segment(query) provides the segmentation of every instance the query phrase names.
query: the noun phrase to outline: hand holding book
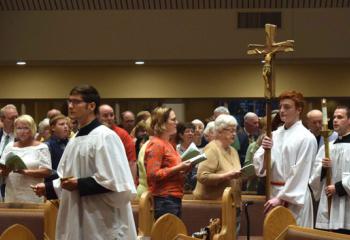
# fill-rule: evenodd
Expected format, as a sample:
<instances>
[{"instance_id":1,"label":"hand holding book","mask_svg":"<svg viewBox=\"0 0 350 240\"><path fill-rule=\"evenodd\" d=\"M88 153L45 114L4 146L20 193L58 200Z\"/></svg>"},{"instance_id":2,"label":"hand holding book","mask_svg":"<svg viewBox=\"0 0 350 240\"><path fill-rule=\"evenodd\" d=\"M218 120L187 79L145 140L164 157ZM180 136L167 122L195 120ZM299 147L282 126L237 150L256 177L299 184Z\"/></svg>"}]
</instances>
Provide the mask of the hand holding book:
<instances>
[{"instance_id":1,"label":"hand holding book","mask_svg":"<svg viewBox=\"0 0 350 240\"><path fill-rule=\"evenodd\" d=\"M207 159L206 155L204 154L206 153L201 153L203 154L200 154L194 157L187 160L186 161L186 162L190 162L192 164L190 165L195 165Z\"/></svg>"},{"instance_id":2,"label":"hand holding book","mask_svg":"<svg viewBox=\"0 0 350 240\"><path fill-rule=\"evenodd\" d=\"M253 164L249 164L247 165L242 168L241 168L240 172L242 173L242 176L248 178L256 175L254 166Z\"/></svg>"},{"instance_id":3,"label":"hand holding book","mask_svg":"<svg viewBox=\"0 0 350 240\"><path fill-rule=\"evenodd\" d=\"M30 186L33 190L35 194L39 197L44 196L46 196L46 191L45 184L43 183L39 183L35 185L30 185Z\"/></svg>"},{"instance_id":4,"label":"hand holding book","mask_svg":"<svg viewBox=\"0 0 350 240\"><path fill-rule=\"evenodd\" d=\"M200 154L201 153L200 151L193 142L188 146L188 148L186 150L181 156L182 161L185 161L190 159Z\"/></svg>"},{"instance_id":5,"label":"hand holding book","mask_svg":"<svg viewBox=\"0 0 350 240\"><path fill-rule=\"evenodd\" d=\"M5 163L0 163L1 167L2 165L3 170L4 168L9 170L10 171L18 172L21 170L27 169L27 167L23 160L17 155L11 152L6 156Z\"/></svg>"}]
</instances>

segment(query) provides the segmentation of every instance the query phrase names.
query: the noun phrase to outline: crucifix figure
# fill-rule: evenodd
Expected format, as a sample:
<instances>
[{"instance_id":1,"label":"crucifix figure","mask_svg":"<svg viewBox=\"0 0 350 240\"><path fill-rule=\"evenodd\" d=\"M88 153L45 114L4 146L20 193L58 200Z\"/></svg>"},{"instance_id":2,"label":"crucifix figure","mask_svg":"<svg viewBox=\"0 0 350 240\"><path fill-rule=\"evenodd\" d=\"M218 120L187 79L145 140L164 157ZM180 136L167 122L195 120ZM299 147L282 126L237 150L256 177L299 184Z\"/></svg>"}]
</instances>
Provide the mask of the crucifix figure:
<instances>
[{"instance_id":1,"label":"crucifix figure","mask_svg":"<svg viewBox=\"0 0 350 240\"><path fill-rule=\"evenodd\" d=\"M271 100L275 95L275 85L273 71L273 60L276 53L281 52L287 52L294 51L293 44L294 46L294 40L289 40L281 42L275 42L275 38L277 26L270 24L266 24L265 27L266 40L265 45L259 44L249 44L247 54L249 55L253 55L257 54L264 55L264 62L262 74L264 81L264 85L265 89L264 94L266 101L266 115L267 121L266 132L267 136L271 138ZM271 186L270 187L271 177L271 150L265 150L264 163L266 171L266 196L267 200L270 198Z\"/></svg>"}]
</instances>

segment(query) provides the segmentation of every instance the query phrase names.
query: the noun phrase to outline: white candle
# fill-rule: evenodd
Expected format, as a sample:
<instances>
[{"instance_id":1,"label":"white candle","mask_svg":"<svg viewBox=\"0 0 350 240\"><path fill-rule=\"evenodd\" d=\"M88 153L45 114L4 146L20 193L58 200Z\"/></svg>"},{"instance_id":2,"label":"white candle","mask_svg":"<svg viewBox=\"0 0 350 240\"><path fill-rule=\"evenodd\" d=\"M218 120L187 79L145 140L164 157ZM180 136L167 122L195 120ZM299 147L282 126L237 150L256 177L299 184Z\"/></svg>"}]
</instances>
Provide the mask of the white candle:
<instances>
[{"instance_id":1,"label":"white candle","mask_svg":"<svg viewBox=\"0 0 350 240\"><path fill-rule=\"evenodd\" d=\"M327 109L327 105L326 100L324 97L322 100L322 125L327 126L328 124Z\"/></svg>"}]
</instances>

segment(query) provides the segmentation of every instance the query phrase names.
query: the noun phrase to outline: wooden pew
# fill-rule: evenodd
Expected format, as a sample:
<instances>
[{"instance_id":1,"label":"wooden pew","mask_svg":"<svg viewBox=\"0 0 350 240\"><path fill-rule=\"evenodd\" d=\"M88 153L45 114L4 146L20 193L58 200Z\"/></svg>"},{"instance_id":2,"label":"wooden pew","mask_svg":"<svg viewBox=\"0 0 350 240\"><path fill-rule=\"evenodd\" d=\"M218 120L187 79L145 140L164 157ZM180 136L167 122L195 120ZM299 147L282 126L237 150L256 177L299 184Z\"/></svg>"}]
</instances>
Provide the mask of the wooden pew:
<instances>
[{"instance_id":1,"label":"wooden pew","mask_svg":"<svg viewBox=\"0 0 350 240\"><path fill-rule=\"evenodd\" d=\"M147 191L142 194L140 198L139 204L138 215L138 228L137 226L138 232L138 236L145 237L151 236L152 227L154 222L154 205L153 198L151 193Z\"/></svg>"},{"instance_id":2,"label":"wooden pew","mask_svg":"<svg viewBox=\"0 0 350 240\"><path fill-rule=\"evenodd\" d=\"M221 213L222 204L221 200L219 201L205 200L183 200L182 205L182 215L181 219L186 226L189 234L200 231L200 229L208 225L211 218L215 219L217 218L221 218L222 211Z\"/></svg>"},{"instance_id":3,"label":"wooden pew","mask_svg":"<svg viewBox=\"0 0 350 240\"><path fill-rule=\"evenodd\" d=\"M37 240L37 239L34 235L28 228L23 225L19 224L15 224L5 229L5 231L1 234L0 239L1 240Z\"/></svg>"},{"instance_id":4,"label":"wooden pew","mask_svg":"<svg viewBox=\"0 0 350 240\"><path fill-rule=\"evenodd\" d=\"M55 239L56 219L58 210L57 203L49 201L42 204L20 203L0 203L0 232L2 232L9 227L15 224L21 224L28 228L34 235L37 239L42 239L46 236L46 239Z\"/></svg>"},{"instance_id":5,"label":"wooden pew","mask_svg":"<svg viewBox=\"0 0 350 240\"><path fill-rule=\"evenodd\" d=\"M185 195L182 204L182 220L185 224L189 233L192 233L197 231L206 224L208 223L210 218L221 218L221 200L193 200L193 195ZM247 206L250 218L250 236L263 236L263 226L264 216L263 212L265 200L265 196L257 195L242 195L242 199L243 203L247 202L251 202L253 205ZM246 236L247 234L247 227L246 210L244 205L241 214L241 224L240 231L239 235Z\"/></svg>"},{"instance_id":6,"label":"wooden pew","mask_svg":"<svg viewBox=\"0 0 350 240\"><path fill-rule=\"evenodd\" d=\"M154 224L152 228L151 235L151 240L161 240L184 239L196 239L191 237L187 236L187 230L185 225L180 219L173 215L169 214L165 214L157 220ZM232 188L226 188L224 192L223 197L221 203L221 225L220 232L213 234L213 240L236 240L235 230L236 228L236 205L234 204L234 200Z\"/></svg>"},{"instance_id":7,"label":"wooden pew","mask_svg":"<svg viewBox=\"0 0 350 240\"><path fill-rule=\"evenodd\" d=\"M213 236L213 240L236 240L236 209L237 207L234 201L234 197L232 188L226 188L224 191L222 199L222 204L221 229L220 233L216 234Z\"/></svg>"},{"instance_id":8,"label":"wooden pew","mask_svg":"<svg viewBox=\"0 0 350 240\"><path fill-rule=\"evenodd\" d=\"M301 227L293 225L289 225L275 240L349 240L350 236L348 235L335 233L326 231L308 228Z\"/></svg>"},{"instance_id":9,"label":"wooden pew","mask_svg":"<svg viewBox=\"0 0 350 240\"><path fill-rule=\"evenodd\" d=\"M221 201L207 200L193 200L193 195L185 195L184 199L182 202L182 220L186 226L189 234L199 231L204 226L208 225L210 218L221 218ZM149 235L144 233L149 233L153 223L150 219L153 215L152 195L148 194L143 196L144 199L147 195L148 200L144 200L142 204L138 201L134 200L132 204L135 222L138 230L139 236ZM256 195L242 195L243 202L250 201L254 203L248 207L249 211L251 228L250 232L253 240L253 236L263 236L263 220L264 222L263 206L265 202L265 197ZM246 236L247 234L247 224L244 206L241 215L241 226L239 235ZM145 212L146 216L140 219L139 209L147 209ZM145 217L148 220L140 220Z\"/></svg>"},{"instance_id":10,"label":"wooden pew","mask_svg":"<svg viewBox=\"0 0 350 240\"><path fill-rule=\"evenodd\" d=\"M193 200L187 195L182 204L182 219L186 226L189 233L191 233L201 230L199 229L208 224L210 218L221 218L221 201L203 200ZM263 221L264 217L263 212L263 207L265 200L264 196L248 195L243 195L242 198L243 201L252 201L254 204L249 207L251 226L251 236L262 236L263 232ZM240 235L247 236L246 227L246 220L244 208L241 215L241 228ZM138 217L139 206L137 201L133 201L133 205L134 217L137 225L139 225L140 221L136 221ZM138 229L143 229L143 226L139 226ZM149 226L145 228L149 228Z\"/></svg>"},{"instance_id":11,"label":"wooden pew","mask_svg":"<svg viewBox=\"0 0 350 240\"><path fill-rule=\"evenodd\" d=\"M349 235L340 234L331 232L308 228L296 226L296 221L290 210L284 207L279 206L271 210L267 215L264 222L264 240L341 240L350 239Z\"/></svg>"},{"instance_id":12,"label":"wooden pew","mask_svg":"<svg viewBox=\"0 0 350 240\"><path fill-rule=\"evenodd\" d=\"M177 235L182 234L180 235L185 236L187 235L187 231L186 227L182 221L177 217L174 215L170 214L166 214L157 219L157 220L152 227L151 234L151 240L171 240L176 239Z\"/></svg>"},{"instance_id":13,"label":"wooden pew","mask_svg":"<svg viewBox=\"0 0 350 240\"><path fill-rule=\"evenodd\" d=\"M213 201L191 200L183 200L182 218L184 226L188 229L188 226L191 226L191 222L198 225L198 221L201 224L194 231L199 231L201 227L207 226L211 218L222 218L222 226L220 234L214 237L214 239L235 239L234 233L236 228L235 217L236 206L233 203L233 197L231 189L227 188L224 193L222 201ZM144 193L141 197L138 210L140 212L138 218L138 232L139 237L149 237L150 230L154 226L153 211L153 206L152 195L149 193ZM264 197L250 196L245 196L246 200L261 202L263 206ZM184 234L182 236L178 235L178 239L187 238L189 237ZM255 219L257 214L252 214ZM133 208L135 211L135 201ZM261 207L261 215L263 210ZM185 224L187 220L189 224ZM260 226L262 221L261 218ZM262 234L261 230L260 237Z\"/></svg>"},{"instance_id":14,"label":"wooden pew","mask_svg":"<svg viewBox=\"0 0 350 240\"><path fill-rule=\"evenodd\" d=\"M275 240L278 235L288 227L286 226L292 225L296 225L296 221L290 210L284 207L280 206L273 208L267 215L264 221L264 233L263 231L264 240Z\"/></svg>"}]
</instances>

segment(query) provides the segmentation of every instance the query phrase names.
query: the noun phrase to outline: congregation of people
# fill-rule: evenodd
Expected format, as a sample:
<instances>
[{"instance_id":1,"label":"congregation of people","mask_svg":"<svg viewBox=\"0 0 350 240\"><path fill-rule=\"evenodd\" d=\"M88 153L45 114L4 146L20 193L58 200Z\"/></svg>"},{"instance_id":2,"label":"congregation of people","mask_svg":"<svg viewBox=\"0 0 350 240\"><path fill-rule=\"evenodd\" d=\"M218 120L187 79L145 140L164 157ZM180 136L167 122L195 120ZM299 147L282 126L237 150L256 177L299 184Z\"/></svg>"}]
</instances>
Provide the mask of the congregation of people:
<instances>
[{"instance_id":1,"label":"congregation of people","mask_svg":"<svg viewBox=\"0 0 350 240\"><path fill-rule=\"evenodd\" d=\"M152 195L154 202L154 214L155 220L168 212L181 218L182 200L185 194L191 194L193 199L210 200L220 200L226 187L232 187L237 208L236 217L238 231L240 222L242 192L264 195L267 187L271 186L270 196L265 205L265 214L277 206L287 207L301 226L350 234L350 182L350 109L346 106L337 106L331 116L333 128L329 137L330 157L325 157L325 141L321 134L323 117L321 110L314 109L303 115L305 108L303 94L295 91L284 91L279 97L279 108L272 113L272 138L266 135L266 117L248 111L240 124L227 107L218 106L206 120L194 119L188 122L178 122L175 111L163 105L149 111L144 110L136 114L128 110L116 116L113 106L102 104L97 90L93 86L81 85L72 89L67 100L68 117L55 108L48 111L46 118L36 124L33 118L28 114L19 115L16 106L9 104L0 109L1 128L0 135L1 199L5 202L20 202L41 203L48 199L61 199L57 222L56 239L137 239L130 202L148 190ZM206 159L198 164L182 160L184 153L193 146L201 153L205 154ZM11 169L6 164L7 159L14 154L21 158L26 165L26 169ZM241 168L253 164L256 175L247 177L243 174ZM266 150L271 150L271 166L266 166L264 156ZM271 182L266 184L266 167L271 169ZM326 171L332 171L331 185L326 184ZM332 198L331 213L329 218L327 196Z\"/></svg>"}]
</instances>

